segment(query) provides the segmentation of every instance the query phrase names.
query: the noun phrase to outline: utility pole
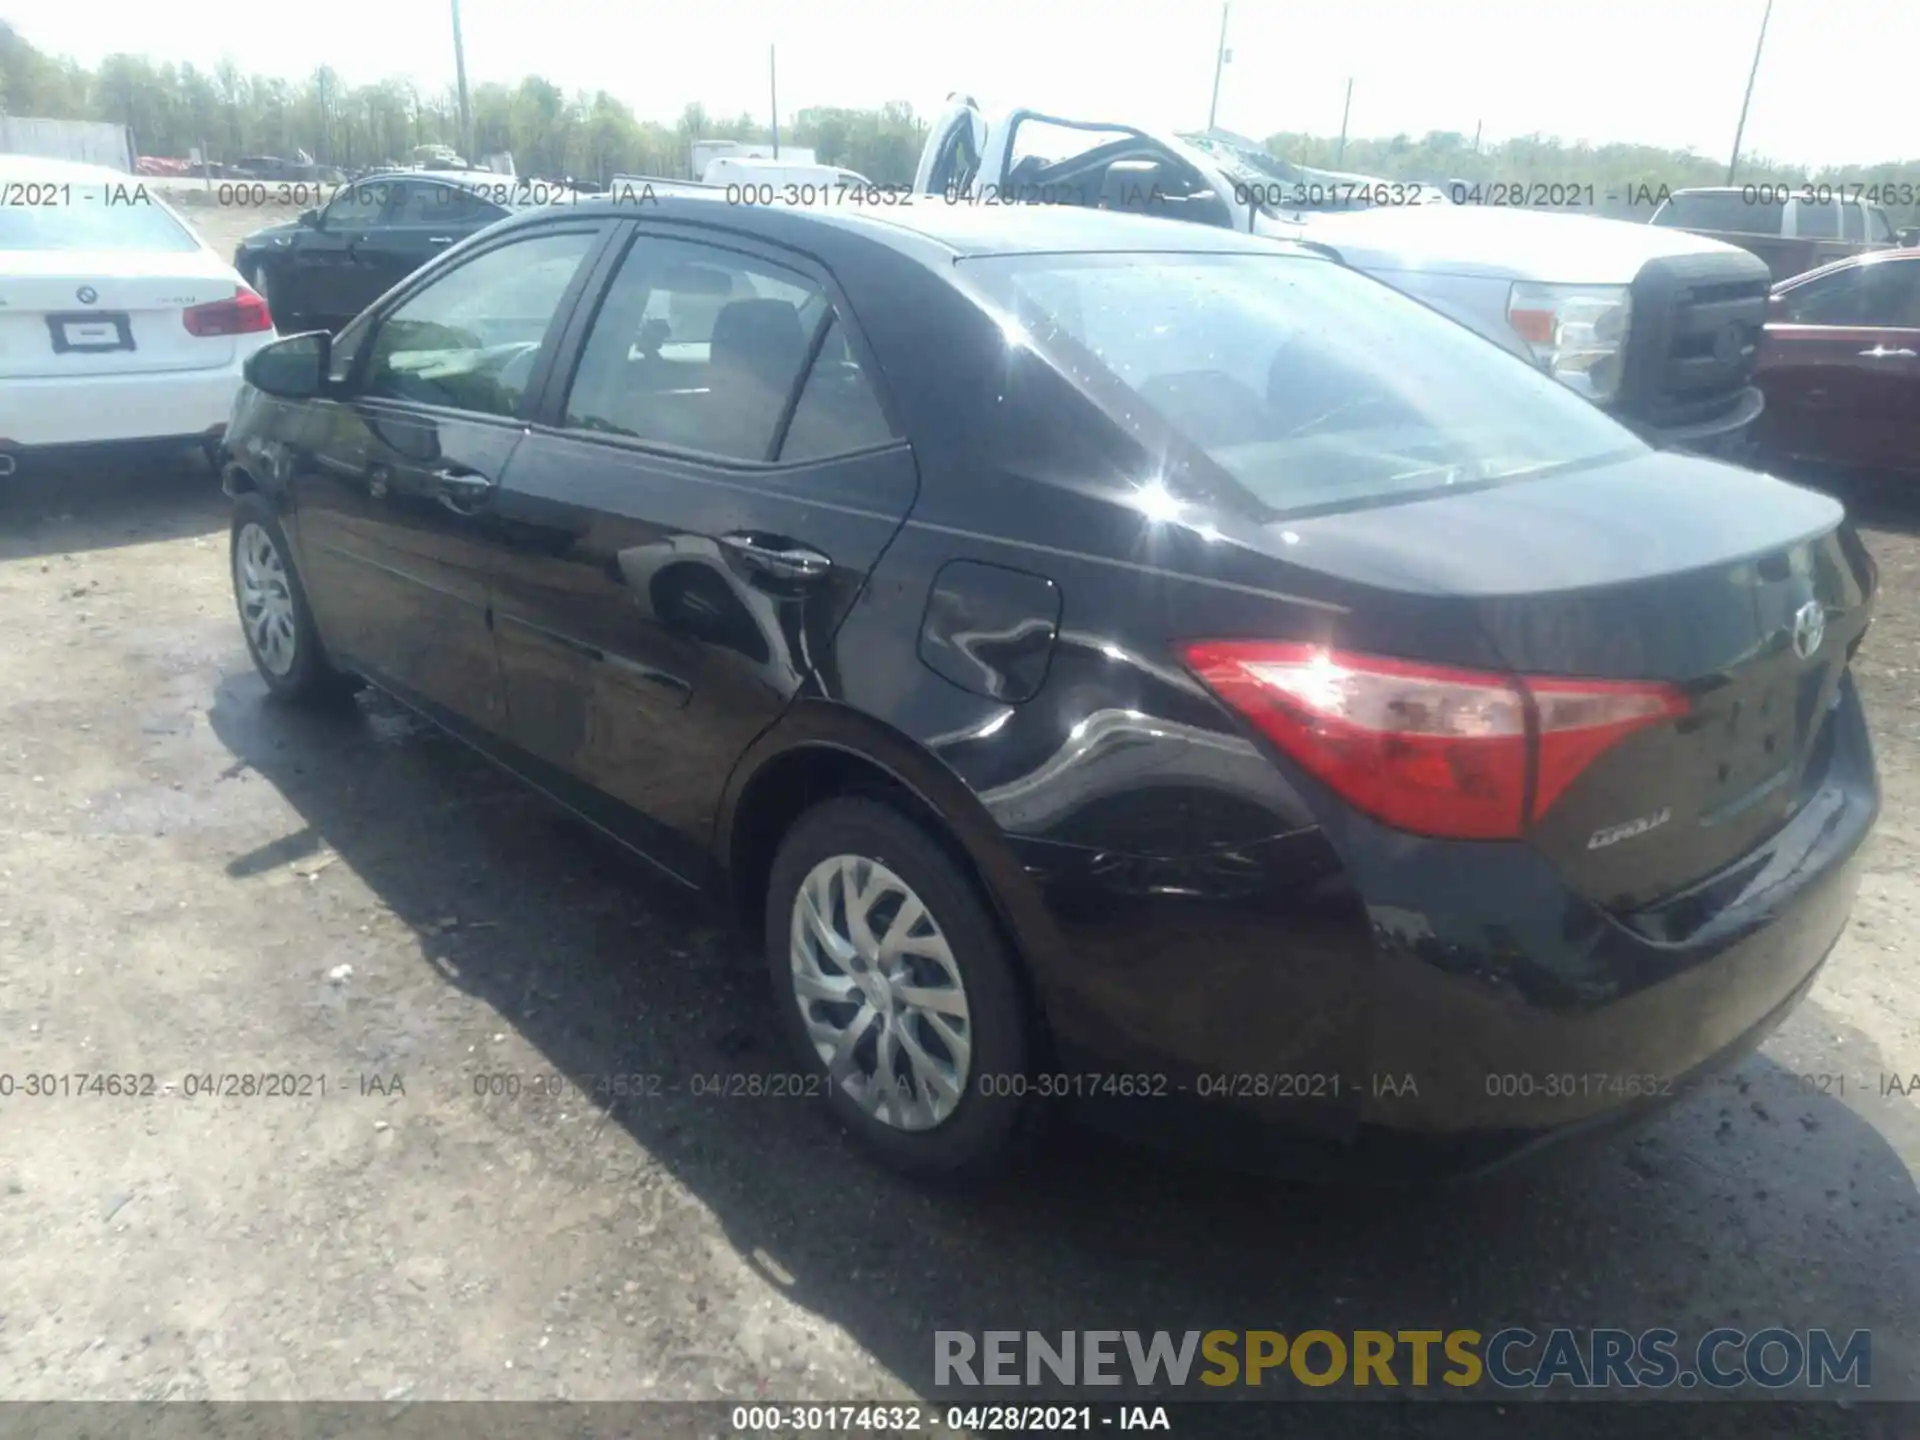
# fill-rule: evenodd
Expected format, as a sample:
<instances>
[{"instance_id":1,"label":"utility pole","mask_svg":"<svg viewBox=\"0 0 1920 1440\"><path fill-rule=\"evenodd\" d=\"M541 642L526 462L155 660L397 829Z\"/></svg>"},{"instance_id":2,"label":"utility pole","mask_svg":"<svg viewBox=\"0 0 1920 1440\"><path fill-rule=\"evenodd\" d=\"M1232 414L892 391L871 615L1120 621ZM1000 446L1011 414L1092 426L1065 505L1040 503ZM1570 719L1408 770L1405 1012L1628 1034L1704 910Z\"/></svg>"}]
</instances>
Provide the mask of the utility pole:
<instances>
[{"instance_id":1,"label":"utility pole","mask_svg":"<svg viewBox=\"0 0 1920 1440\"><path fill-rule=\"evenodd\" d=\"M1746 120L1764 44L1765 37L1773 0L1766 0L1763 16L1733 144L1733 151L1729 164L1726 183L1730 186L1734 181Z\"/></svg>"},{"instance_id":2,"label":"utility pole","mask_svg":"<svg viewBox=\"0 0 1920 1440\"><path fill-rule=\"evenodd\" d=\"M1209 110L1208 125L1209 132L1214 129L1223 68L1230 58L1230 53L1226 44L1230 4L1223 3L1219 41L1216 54L1216 66Z\"/></svg>"},{"instance_id":3,"label":"utility pole","mask_svg":"<svg viewBox=\"0 0 1920 1440\"><path fill-rule=\"evenodd\" d=\"M451 0L452 24L461 133L462 157L470 164L477 163L473 152L474 142L460 18L460 0Z\"/></svg>"},{"instance_id":4,"label":"utility pole","mask_svg":"<svg viewBox=\"0 0 1920 1440\"><path fill-rule=\"evenodd\" d=\"M1473 150L1476 157L1480 155L1483 126L1483 121L1477 121Z\"/></svg>"},{"instance_id":5,"label":"utility pole","mask_svg":"<svg viewBox=\"0 0 1920 1440\"><path fill-rule=\"evenodd\" d=\"M1336 160L1336 169L1340 168L1344 160L1344 149L1346 144L1354 79L1349 77L1346 88L1342 122Z\"/></svg>"},{"instance_id":6,"label":"utility pole","mask_svg":"<svg viewBox=\"0 0 1920 1440\"><path fill-rule=\"evenodd\" d=\"M772 147L773 158L777 160L779 156L779 129L777 95L777 76L776 47L769 45L769 70Z\"/></svg>"}]
</instances>

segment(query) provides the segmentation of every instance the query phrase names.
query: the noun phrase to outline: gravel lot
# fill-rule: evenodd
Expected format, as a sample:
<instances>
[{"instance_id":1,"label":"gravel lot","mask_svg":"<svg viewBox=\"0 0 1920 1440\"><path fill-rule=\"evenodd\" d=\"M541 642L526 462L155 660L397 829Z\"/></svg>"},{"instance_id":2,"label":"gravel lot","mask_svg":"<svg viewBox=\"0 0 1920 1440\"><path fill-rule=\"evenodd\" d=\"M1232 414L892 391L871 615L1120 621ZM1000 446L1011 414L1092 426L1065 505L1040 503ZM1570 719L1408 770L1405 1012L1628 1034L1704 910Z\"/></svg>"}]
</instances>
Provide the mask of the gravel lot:
<instances>
[{"instance_id":1,"label":"gravel lot","mask_svg":"<svg viewBox=\"0 0 1920 1440\"><path fill-rule=\"evenodd\" d=\"M153 1073L161 1095L0 1099L0 1395L11 1399L876 1398L930 1393L935 1329L1625 1326L1872 1329L1875 1394L1920 1398L1916 1100L1882 1093L1884 1076L1920 1072L1920 997L1905 971L1920 947L1920 497L1854 495L1883 574L1882 613L1860 661L1887 799L1855 921L1811 998L1742 1072L1637 1138L1440 1195L1353 1200L1197 1169L1068 1134L1020 1181L967 1197L917 1188L871 1169L798 1101L693 1097L690 1076L780 1067L760 978L741 944L618 850L382 700L321 719L266 704L231 615L223 501L200 462L74 472L0 497L0 1071ZM324 1096L189 1098L189 1077L257 1073L316 1077ZM570 1083L601 1075L659 1076L659 1093L592 1098ZM1754 1419L1725 1411L1689 1433L1753 1433ZM222 248L260 217L215 212ZM476 1095L490 1075L517 1078L520 1097ZM1845 1076L1845 1093L1811 1093L1805 1075Z\"/></svg>"}]
</instances>

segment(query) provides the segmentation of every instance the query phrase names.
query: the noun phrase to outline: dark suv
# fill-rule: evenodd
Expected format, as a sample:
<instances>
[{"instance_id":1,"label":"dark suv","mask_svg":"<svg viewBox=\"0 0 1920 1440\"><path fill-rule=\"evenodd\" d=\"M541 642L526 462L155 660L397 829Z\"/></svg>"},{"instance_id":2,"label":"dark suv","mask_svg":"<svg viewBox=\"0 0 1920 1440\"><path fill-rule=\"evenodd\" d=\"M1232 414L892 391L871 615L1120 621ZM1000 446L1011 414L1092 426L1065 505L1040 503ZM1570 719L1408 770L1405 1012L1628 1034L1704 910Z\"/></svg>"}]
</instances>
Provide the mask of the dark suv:
<instances>
[{"instance_id":1,"label":"dark suv","mask_svg":"<svg viewBox=\"0 0 1920 1440\"><path fill-rule=\"evenodd\" d=\"M369 680L511 768L682 882L727 896L763 954L799 1080L892 1164L927 1173L983 1169L1058 1103L1138 1132L1369 1175L1482 1164L1664 1104L1762 1039L1806 991L1846 921L1879 791L1850 661L1867 630L1876 576L1836 501L1726 464L1654 450L1540 370L1382 284L1296 246L1121 214L1041 206L760 209L687 194L639 208L598 201L514 217L441 258L341 332L288 338L255 356L229 432L233 578L246 641L271 693L315 701Z\"/></svg>"}]
</instances>

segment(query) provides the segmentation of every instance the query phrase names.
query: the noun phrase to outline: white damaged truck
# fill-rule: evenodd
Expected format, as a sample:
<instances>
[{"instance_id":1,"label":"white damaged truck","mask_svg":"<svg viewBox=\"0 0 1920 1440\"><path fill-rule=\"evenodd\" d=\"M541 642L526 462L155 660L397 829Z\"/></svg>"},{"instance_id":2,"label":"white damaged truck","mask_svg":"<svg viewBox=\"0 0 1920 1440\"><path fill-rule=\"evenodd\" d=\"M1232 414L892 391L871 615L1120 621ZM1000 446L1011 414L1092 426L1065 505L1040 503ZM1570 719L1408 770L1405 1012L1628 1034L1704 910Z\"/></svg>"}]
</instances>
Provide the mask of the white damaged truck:
<instances>
[{"instance_id":1,"label":"white damaged truck","mask_svg":"<svg viewBox=\"0 0 1920 1440\"><path fill-rule=\"evenodd\" d=\"M1764 402L1752 379L1772 279L1765 263L1738 247L1679 231L1574 213L1452 203L1445 183L1391 182L1301 169L1226 131L1178 136L1017 110L990 122L970 98L956 95L930 131L918 165L913 191L957 203L1060 203L1130 210L1314 245L1524 355L1655 444L1738 457Z\"/></svg>"}]
</instances>

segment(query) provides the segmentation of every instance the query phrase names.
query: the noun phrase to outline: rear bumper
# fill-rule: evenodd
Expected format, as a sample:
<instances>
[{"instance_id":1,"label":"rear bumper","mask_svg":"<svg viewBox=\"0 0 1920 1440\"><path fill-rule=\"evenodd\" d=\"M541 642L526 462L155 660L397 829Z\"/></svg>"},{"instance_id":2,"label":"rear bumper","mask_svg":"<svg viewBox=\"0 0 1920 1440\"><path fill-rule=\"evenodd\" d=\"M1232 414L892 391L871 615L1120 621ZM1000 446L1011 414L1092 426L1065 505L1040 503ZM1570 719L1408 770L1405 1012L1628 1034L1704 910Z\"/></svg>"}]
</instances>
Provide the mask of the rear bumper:
<instances>
[{"instance_id":1,"label":"rear bumper","mask_svg":"<svg viewBox=\"0 0 1920 1440\"><path fill-rule=\"evenodd\" d=\"M75 378L51 377L0 381L0 452L16 453L46 447L167 439L215 432L226 424L242 379L244 361L261 346L250 336L240 337L232 363L216 369ZM269 331L259 339L262 345L277 338Z\"/></svg>"},{"instance_id":2,"label":"rear bumper","mask_svg":"<svg viewBox=\"0 0 1920 1440\"><path fill-rule=\"evenodd\" d=\"M1048 900L1085 981L1068 1000L1053 1090L1099 1127L1248 1168L1362 1183L1399 1183L1488 1169L1553 1143L1629 1125L1683 1098L1755 1049L1805 995L1846 925L1859 881L1859 850L1878 813L1879 793L1863 714L1852 690L1834 717L1834 759L1793 820L1759 851L1649 916L1614 917L1572 894L1528 846L1467 846L1347 828L1339 838L1354 917L1329 876L1269 915L1263 944L1250 906L1088 896L1089 878L1049 882ZM1108 1077L1146 1076L1130 1097ZM1302 836L1285 868L1298 875Z\"/></svg>"}]
</instances>

